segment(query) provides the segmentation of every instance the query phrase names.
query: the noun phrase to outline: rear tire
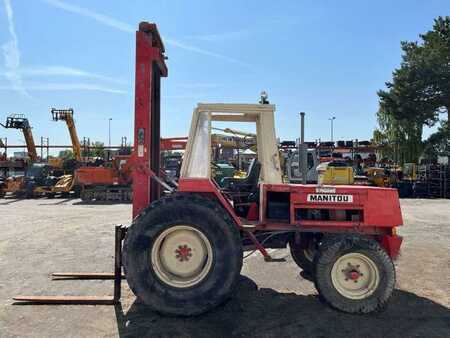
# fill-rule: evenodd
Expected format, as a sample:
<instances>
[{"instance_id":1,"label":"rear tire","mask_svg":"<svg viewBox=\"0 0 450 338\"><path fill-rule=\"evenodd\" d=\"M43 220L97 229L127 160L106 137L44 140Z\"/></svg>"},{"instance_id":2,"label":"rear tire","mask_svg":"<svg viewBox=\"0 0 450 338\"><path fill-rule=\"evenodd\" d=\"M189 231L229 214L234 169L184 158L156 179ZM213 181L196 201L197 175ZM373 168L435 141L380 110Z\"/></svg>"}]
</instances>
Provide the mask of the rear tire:
<instances>
[{"instance_id":1,"label":"rear tire","mask_svg":"<svg viewBox=\"0 0 450 338\"><path fill-rule=\"evenodd\" d=\"M396 278L393 262L384 249L374 240L356 235L330 237L322 242L315 258L315 285L321 298L334 308L349 313L368 313L381 310L385 307L393 292Z\"/></svg>"},{"instance_id":2,"label":"rear tire","mask_svg":"<svg viewBox=\"0 0 450 338\"><path fill-rule=\"evenodd\" d=\"M290 240L289 245L291 255L294 261L304 272L308 274L312 274L314 269L314 259L317 249L317 240L313 234L301 233L298 242L294 237ZM294 234L295 237L297 234Z\"/></svg>"},{"instance_id":3,"label":"rear tire","mask_svg":"<svg viewBox=\"0 0 450 338\"><path fill-rule=\"evenodd\" d=\"M223 209L219 204L200 197L191 195L185 196L179 196L163 198L153 203L136 219L128 230L124 243L123 256L124 268L129 286L138 298L155 310L165 314L185 316L198 315L211 309L225 301L231 294L238 282L242 265L242 249L239 231Z\"/></svg>"}]
</instances>

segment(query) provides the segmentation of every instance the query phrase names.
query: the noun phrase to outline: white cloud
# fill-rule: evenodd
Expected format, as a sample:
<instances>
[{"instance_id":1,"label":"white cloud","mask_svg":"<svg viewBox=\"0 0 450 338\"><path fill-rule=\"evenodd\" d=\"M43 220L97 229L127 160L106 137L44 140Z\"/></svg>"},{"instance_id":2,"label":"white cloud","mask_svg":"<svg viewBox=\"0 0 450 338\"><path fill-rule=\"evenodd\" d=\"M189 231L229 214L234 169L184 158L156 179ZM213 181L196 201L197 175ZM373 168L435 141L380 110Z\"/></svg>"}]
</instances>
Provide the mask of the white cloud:
<instances>
[{"instance_id":1,"label":"white cloud","mask_svg":"<svg viewBox=\"0 0 450 338\"><path fill-rule=\"evenodd\" d=\"M255 31L247 30L243 30L239 31L235 31L219 33L212 34L196 35L192 35L187 37L189 38L206 41L211 42L221 42L227 40L236 40L246 38L257 33L261 32L263 31L259 31L253 30Z\"/></svg>"},{"instance_id":2,"label":"white cloud","mask_svg":"<svg viewBox=\"0 0 450 338\"><path fill-rule=\"evenodd\" d=\"M16 71L21 77L25 77L56 76L80 77L85 78L89 78L101 80L113 83L122 84L129 84L126 81L90 72L80 69L71 67L61 66L38 66L36 67L25 67L17 69ZM5 70L6 71L0 71L0 76L8 77L9 71Z\"/></svg>"},{"instance_id":3,"label":"white cloud","mask_svg":"<svg viewBox=\"0 0 450 338\"><path fill-rule=\"evenodd\" d=\"M173 84L174 87L182 88L193 89L197 88L202 89L215 88L222 87L223 85L215 83L178 83L178 82Z\"/></svg>"},{"instance_id":4,"label":"white cloud","mask_svg":"<svg viewBox=\"0 0 450 338\"><path fill-rule=\"evenodd\" d=\"M72 13L87 17L107 26L129 33L135 32L135 28L129 24L105 15L97 13L88 9L57 0L42 0L50 5ZM206 50L195 46L189 45L177 40L165 37L164 42L168 45L200 54L217 58L229 62L238 64L249 67L249 64L228 56Z\"/></svg>"},{"instance_id":5,"label":"white cloud","mask_svg":"<svg viewBox=\"0 0 450 338\"><path fill-rule=\"evenodd\" d=\"M124 95L129 93L126 91L117 89L102 85L97 84L83 83L36 83L27 85L24 89L31 91L73 91L77 90L86 91L93 91ZM0 90L15 90L15 88L8 86L0 86Z\"/></svg>"},{"instance_id":6,"label":"white cloud","mask_svg":"<svg viewBox=\"0 0 450 338\"><path fill-rule=\"evenodd\" d=\"M206 50L190 45L184 43L179 41L168 38L165 38L164 41L169 45L170 45L186 50L198 53L203 55L210 56L229 62L239 64L243 66L249 67L250 65L244 62L234 58L224 55Z\"/></svg>"},{"instance_id":7,"label":"white cloud","mask_svg":"<svg viewBox=\"0 0 450 338\"><path fill-rule=\"evenodd\" d=\"M52 6L53 6L64 10L70 12L83 16L88 17L103 24L125 32L133 33L135 31L134 27L128 24L105 15L94 12L88 9L64 2L57 0L42 0Z\"/></svg>"},{"instance_id":8,"label":"white cloud","mask_svg":"<svg viewBox=\"0 0 450 338\"><path fill-rule=\"evenodd\" d=\"M13 11L10 0L3 0L4 5L6 13L8 24L8 28L11 40L5 43L1 46L3 51L4 59L4 63L6 70L5 75L10 82L12 89L18 92L24 96L29 97L29 95L25 89L23 83L21 75L19 71L21 54L18 45L18 39L15 31L14 24L14 18Z\"/></svg>"}]
</instances>

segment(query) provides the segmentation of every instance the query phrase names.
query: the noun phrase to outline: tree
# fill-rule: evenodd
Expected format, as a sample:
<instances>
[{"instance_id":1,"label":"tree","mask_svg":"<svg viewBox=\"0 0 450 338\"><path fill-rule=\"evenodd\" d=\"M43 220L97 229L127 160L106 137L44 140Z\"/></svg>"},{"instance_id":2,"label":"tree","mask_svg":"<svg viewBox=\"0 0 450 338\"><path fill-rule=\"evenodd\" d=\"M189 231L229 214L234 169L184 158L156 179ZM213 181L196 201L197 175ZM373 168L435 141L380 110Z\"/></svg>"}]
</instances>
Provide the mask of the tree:
<instances>
[{"instance_id":1,"label":"tree","mask_svg":"<svg viewBox=\"0 0 450 338\"><path fill-rule=\"evenodd\" d=\"M448 125L448 121L443 121L437 131L431 135L429 137L425 142L424 157L427 159L432 160L436 159L440 155L444 155L447 150L449 146L449 139L447 135Z\"/></svg>"},{"instance_id":2,"label":"tree","mask_svg":"<svg viewBox=\"0 0 450 338\"><path fill-rule=\"evenodd\" d=\"M448 119L450 112L450 17L438 17L434 22L433 29L424 34L420 35L422 42L402 42L401 47L403 52L401 66L393 72L393 80L386 83L387 90L380 90L378 94L380 101L380 108L377 114L380 127L380 132L388 138L389 143L402 147L401 152L406 155L404 159L417 161L423 149L422 136L423 126L434 126L439 120L440 114L445 113ZM450 138L450 127L447 123L447 138Z\"/></svg>"},{"instance_id":3,"label":"tree","mask_svg":"<svg viewBox=\"0 0 450 338\"><path fill-rule=\"evenodd\" d=\"M104 147L104 143L102 142L96 141L91 144L87 147L82 149L82 156L85 157L97 157L104 158L105 156Z\"/></svg>"},{"instance_id":4,"label":"tree","mask_svg":"<svg viewBox=\"0 0 450 338\"><path fill-rule=\"evenodd\" d=\"M93 145L93 156L103 158L105 157L104 144L103 142L96 141Z\"/></svg>"},{"instance_id":5,"label":"tree","mask_svg":"<svg viewBox=\"0 0 450 338\"><path fill-rule=\"evenodd\" d=\"M73 150L67 149L66 150L60 151L58 155L58 157L65 160L72 159L74 158Z\"/></svg>"}]
</instances>

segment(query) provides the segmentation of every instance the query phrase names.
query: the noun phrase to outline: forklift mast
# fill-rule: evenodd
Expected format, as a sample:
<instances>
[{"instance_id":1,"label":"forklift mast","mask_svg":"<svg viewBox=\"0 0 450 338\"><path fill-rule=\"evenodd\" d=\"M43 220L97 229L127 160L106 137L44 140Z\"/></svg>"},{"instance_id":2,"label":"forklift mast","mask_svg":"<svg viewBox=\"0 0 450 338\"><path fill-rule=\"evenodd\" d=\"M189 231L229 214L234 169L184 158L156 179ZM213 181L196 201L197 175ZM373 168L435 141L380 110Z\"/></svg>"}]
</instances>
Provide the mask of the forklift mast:
<instances>
[{"instance_id":1,"label":"forklift mast","mask_svg":"<svg viewBox=\"0 0 450 338\"><path fill-rule=\"evenodd\" d=\"M136 34L136 57L135 80L135 124L134 135L133 192L133 219L153 201L159 198L160 192L158 183L150 178L149 171L160 173L160 77L167 77L168 71L165 62L165 49L155 24L142 21Z\"/></svg>"},{"instance_id":2,"label":"forklift mast","mask_svg":"<svg viewBox=\"0 0 450 338\"><path fill-rule=\"evenodd\" d=\"M52 108L51 111L53 121L62 120L66 122L69 132L72 144L73 149L74 157L77 162L81 162L82 159L81 154L81 147L78 136L76 130L75 123L73 117L73 108L67 109L58 109Z\"/></svg>"},{"instance_id":3,"label":"forklift mast","mask_svg":"<svg viewBox=\"0 0 450 338\"><path fill-rule=\"evenodd\" d=\"M32 162L36 162L38 158L36 148L33 137L31 127L27 118L22 114L12 114L7 117L6 123L1 125L6 128L17 129L21 129L23 133L26 145L29 158Z\"/></svg>"}]
</instances>

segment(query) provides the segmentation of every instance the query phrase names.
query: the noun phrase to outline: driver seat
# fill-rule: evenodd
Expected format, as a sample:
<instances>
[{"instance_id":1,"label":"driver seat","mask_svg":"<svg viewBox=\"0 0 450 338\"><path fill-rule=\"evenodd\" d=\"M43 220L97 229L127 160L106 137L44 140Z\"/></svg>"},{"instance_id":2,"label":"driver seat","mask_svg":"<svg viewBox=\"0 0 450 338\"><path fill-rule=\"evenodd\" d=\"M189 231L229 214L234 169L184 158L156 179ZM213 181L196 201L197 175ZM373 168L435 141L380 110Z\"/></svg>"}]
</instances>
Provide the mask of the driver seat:
<instances>
[{"instance_id":1,"label":"driver seat","mask_svg":"<svg viewBox=\"0 0 450 338\"><path fill-rule=\"evenodd\" d=\"M223 190L234 192L242 192L249 193L256 192L258 188L259 178L261 169L261 165L256 158L251 161L247 173L247 175L244 179L240 178L228 177L223 178L222 183Z\"/></svg>"}]
</instances>

